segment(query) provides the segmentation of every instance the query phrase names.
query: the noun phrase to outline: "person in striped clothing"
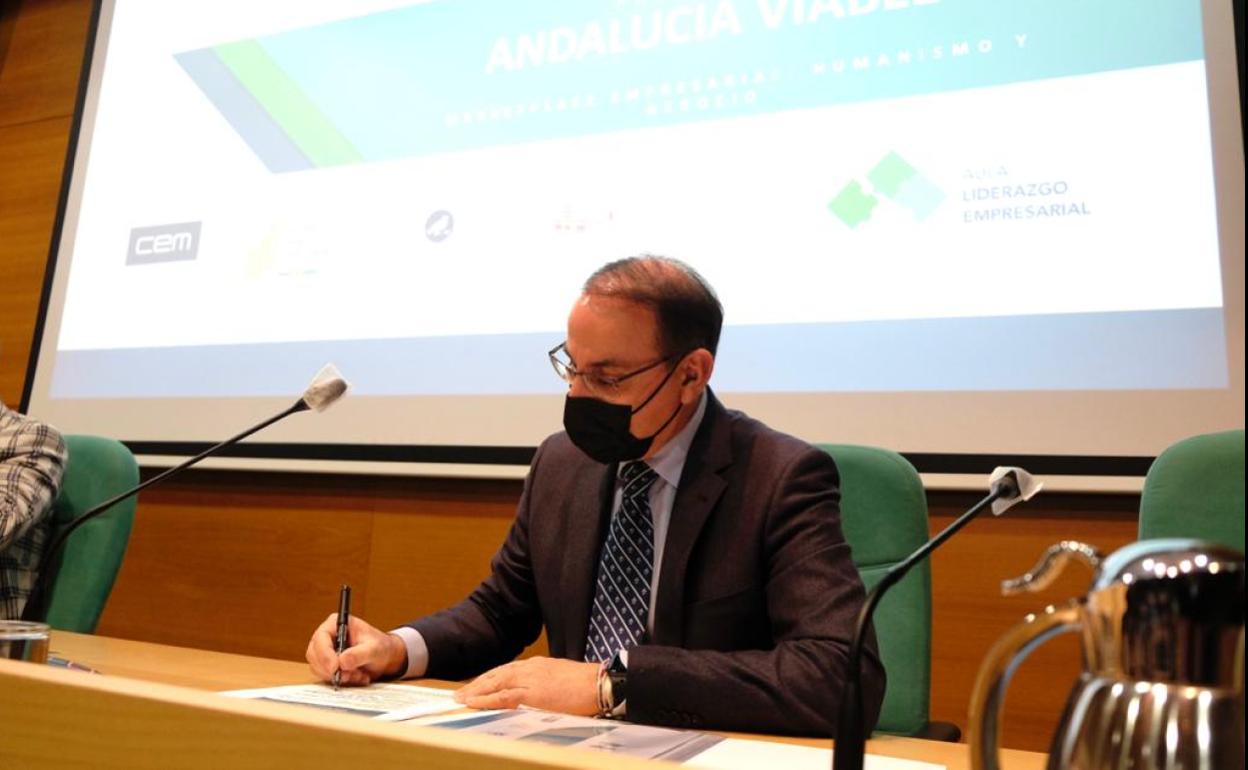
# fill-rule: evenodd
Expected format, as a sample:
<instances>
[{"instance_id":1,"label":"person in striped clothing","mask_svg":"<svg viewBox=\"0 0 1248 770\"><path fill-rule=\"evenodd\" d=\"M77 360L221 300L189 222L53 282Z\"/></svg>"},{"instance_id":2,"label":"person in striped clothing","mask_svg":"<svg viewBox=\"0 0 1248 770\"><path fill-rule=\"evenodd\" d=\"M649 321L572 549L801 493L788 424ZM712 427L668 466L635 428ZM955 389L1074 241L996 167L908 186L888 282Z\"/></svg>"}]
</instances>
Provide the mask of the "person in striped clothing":
<instances>
[{"instance_id":1,"label":"person in striped clothing","mask_svg":"<svg viewBox=\"0 0 1248 770\"><path fill-rule=\"evenodd\" d=\"M65 443L57 429L11 410L0 401L0 619L16 619L20 617L35 580L50 529L52 505L58 494L67 455Z\"/></svg>"}]
</instances>

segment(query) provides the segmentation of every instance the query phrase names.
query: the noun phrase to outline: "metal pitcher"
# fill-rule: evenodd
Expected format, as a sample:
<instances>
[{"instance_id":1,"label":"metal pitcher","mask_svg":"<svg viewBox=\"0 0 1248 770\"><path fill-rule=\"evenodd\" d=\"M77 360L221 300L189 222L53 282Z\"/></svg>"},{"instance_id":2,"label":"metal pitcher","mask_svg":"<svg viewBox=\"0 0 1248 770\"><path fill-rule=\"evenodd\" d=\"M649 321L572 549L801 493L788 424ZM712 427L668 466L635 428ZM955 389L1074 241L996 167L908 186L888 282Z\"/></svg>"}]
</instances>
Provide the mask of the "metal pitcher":
<instances>
[{"instance_id":1,"label":"metal pitcher","mask_svg":"<svg viewBox=\"0 0 1248 770\"><path fill-rule=\"evenodd\" d=\"M1084 669L1072 689L1051 744L1047 766L1051 770L1088 770L1119 767L1124 770L1229 769L1244 768L1244 555L1232 548L1194 540L1147 540L1128 545L1105 558L1088 545L1067 540L1051 547L1032 571L1001 586L1006 594L1042 590L1070 559L1083 561L1095 570L1090 593L1059 608L1051 606L1014 627L993 647L981 668L972 698L968 735L973 770L994 769L1000 767L998 729L1006 688L1015 669L1032 650L1061 632L1080 633Z\"/></svg>"}]
</instances>

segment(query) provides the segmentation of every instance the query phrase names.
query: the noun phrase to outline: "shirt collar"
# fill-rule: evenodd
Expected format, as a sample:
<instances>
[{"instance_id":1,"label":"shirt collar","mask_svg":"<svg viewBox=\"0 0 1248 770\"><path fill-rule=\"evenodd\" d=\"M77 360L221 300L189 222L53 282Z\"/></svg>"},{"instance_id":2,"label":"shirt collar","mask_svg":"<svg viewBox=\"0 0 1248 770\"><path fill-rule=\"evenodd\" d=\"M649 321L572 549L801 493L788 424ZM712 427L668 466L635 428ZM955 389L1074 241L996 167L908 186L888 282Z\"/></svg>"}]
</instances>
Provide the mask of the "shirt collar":
<instances>
[{"instance_id":1,"label":"shirt collar","mask_svg":"<svg viewBox=\"0 0 1248 770\"><path fill-rule=\"evenodd\" d=\"M705 389L701 396L697 409L687 425L661 449L652 457L646 461L653 471L665 482L674 488L678 488L678 483L693 439L705 414L708 398ZM621 463L620 472L624 469Z\"/></svg>"}]
</instances>

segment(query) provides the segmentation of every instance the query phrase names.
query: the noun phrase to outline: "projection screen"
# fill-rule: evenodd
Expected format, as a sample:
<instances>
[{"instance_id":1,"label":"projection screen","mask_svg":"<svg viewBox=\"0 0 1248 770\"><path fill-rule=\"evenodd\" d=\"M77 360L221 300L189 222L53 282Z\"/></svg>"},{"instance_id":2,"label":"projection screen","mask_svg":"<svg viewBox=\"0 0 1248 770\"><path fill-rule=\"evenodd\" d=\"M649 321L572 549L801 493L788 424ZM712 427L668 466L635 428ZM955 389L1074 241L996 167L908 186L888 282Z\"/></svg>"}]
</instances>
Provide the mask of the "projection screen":
<instances>
[{"instance_id":1,"label":"projection screen","mask_svg":"<svg viewBox=\"0 0 1248 770\"><path fill-rule=\"evenodd\" d=\"M288 405L322 364L333 361L353 384L351 396L326 414L293 417L239 448L237 466L355 468L505 474L560 425L563 391L547 360L586 275L606 261L642 252L674 256L695 266L719 291L727 322L711 385L724 403L812 441L877 444L905 452L922 471L964 473L1020 457L1053 474L1139 476L1156 453L1183 435L1244 426L1244 159L1232 3L1165 0L809 0L313 2L115 0L98 8L24 407L69 432L114 435L148 456L189 454Z\"/></svg>"}]
</instances>

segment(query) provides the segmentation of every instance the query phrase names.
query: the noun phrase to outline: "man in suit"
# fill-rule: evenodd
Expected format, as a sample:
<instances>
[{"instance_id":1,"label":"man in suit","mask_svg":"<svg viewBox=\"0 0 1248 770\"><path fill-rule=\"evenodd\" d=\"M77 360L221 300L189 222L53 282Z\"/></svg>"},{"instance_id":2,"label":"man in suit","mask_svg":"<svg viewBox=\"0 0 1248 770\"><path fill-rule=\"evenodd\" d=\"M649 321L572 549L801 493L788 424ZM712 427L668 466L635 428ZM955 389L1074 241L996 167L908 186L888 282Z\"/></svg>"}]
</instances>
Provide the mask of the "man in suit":
<instances>
[{"instance_id":1,"label":"man in suit","mask_svg":"<svg viewBox=\"0 0 1248 770\"><path fill-rule=\"evenodd\" d=\"M709 389L722 320L720 302L701 276L680 261L642 256L611 263L591 276L570 314L566 342L550 352L553 367L569 386L562 431L541 444L529 470L516 518L486 580L459 605L386 633L352 616L348 649L338 656L333 647L336 617L332 615L314 632L306 655L315 674L356 685L391 676L478 677L455 696L471 708L509 708L524 705L576 714L614 716L649 724L819 735L833 734L850 637L865 594L840 528L837 468L826 453L722 406ZM862 676L867 727L874 726L884 689L884 673L871 641ZM512 661L545 626L552 656Z\"/></svg>"}]
</instances>

